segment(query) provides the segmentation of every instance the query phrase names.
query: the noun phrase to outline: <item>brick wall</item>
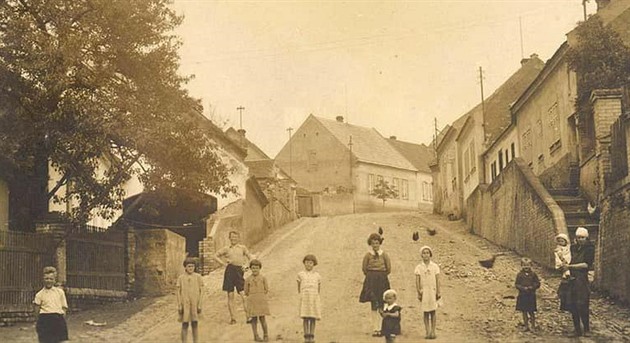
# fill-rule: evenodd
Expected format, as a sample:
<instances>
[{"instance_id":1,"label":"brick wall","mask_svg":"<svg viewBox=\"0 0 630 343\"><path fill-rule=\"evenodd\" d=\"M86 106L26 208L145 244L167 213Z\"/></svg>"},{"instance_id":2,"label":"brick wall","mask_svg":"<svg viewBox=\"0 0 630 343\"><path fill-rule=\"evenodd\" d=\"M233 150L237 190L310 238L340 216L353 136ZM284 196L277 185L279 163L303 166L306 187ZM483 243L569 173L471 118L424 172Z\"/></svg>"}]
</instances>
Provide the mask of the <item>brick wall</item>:
<instances>
[{"instance_id":1,"label":"brick wall","mask_svg":"<svg viewBox=\"0 0 630 343\"><path fill-rule=\"evenodd\" d=\"M630 183L626 183L626 185L608 195L601 200L601 215L599 233L599 240L597 250L600 252L598 256L600 262L597 264L596 275L597 286L614 296L627 302L630 301L630 259L630 224Z\"/></svg>"},{"instance_id":2,"label":"brick wall","mask_svg":"<svg viewBox=\"0 0 630 343\"><path fill-rule=\"evenodd\" d=\"M553 252L555 245L554 238L558 233L567 231L564 216L560 208L523 160L519 158L511 161L491 185L480 185L467 200L467 223L471 231L497 244L515 251L530 258L540 264L552 267L554 263Z\"/></svg>"},{"instance_id":3,"label":"brick wall","mask_svg":"<svg viewBox=\"0 0 630 343\"><path fill-rule=\"evenodd\" d=\"M186 247L186 243L185 238L166 229L143 229L135 231L136 238L135 263L135 290L137 294L154 296L165 295L172 291L175 287L177 277L184 272L183 263L185 257Z\"/></svg>"}]
</instances>

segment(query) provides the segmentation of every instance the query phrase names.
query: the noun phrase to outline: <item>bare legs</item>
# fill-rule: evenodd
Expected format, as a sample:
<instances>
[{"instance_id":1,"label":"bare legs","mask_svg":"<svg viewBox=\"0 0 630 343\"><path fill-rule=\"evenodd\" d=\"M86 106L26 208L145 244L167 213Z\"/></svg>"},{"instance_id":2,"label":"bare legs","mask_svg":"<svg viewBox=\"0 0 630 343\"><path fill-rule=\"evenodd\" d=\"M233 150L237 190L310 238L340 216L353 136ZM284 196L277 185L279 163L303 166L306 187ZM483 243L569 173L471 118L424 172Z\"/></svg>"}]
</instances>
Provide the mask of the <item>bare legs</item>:
<instances>
[{"instance_id":1,"label":"bare legs","mask_svg":"<svg viewBox=\"0 0 630 343\"><path fill-rule=\"evenodd\" d=\"M231 324L234 324L236 322L235 317L234 315L236 310L235 307L235 299L234 292L227 292L228 302L228 308L231 320L230 321ZM247 315L246 305L243 292L238 292L243 304L243 308L246 316L246 320L248 320Z\"/></svg>"},{"instance_id":2,"label":"bare legs","mask_svg":"<svg viewBox=\"0 0 630 343\"><path fill-rule=\"evenodd\" d=\"M254 340L258 342L264 342L268 341L268 330L265 316L260 316L258 317L252 317L251 320L251 324L254 337ZM263 331L263 338L261 339L259 335L258 336L257 325L257 324L259 320Z\"/></svg>"},{"instance_id":3,"label":"bare legs","mask_svg":"<svg viewBox=\"0 0 630 343\"><path fill-rule=\"evenodd\" d=\"M181 339L182 343L186 343L188 334L188 329L189 323L187 322L183 322L182 324L181 335ZM196 343L198 342L198 322L196 321L192 321L190 326L191 326L192 333L193 337L193 342Z\"/></svg>"},{"instance_id":4,"label":"bare legs","mask_svg":"<svg viewBox=\"0 0 630 343\"><path fill-rule=\"evenodd\" d=\"M435 330L436 324L436 310L428 312L424 312L424 318L423 316L426 333L426 334L425 338L429 339L433 339L436 338Z\"/></svg>"}]
</instances>

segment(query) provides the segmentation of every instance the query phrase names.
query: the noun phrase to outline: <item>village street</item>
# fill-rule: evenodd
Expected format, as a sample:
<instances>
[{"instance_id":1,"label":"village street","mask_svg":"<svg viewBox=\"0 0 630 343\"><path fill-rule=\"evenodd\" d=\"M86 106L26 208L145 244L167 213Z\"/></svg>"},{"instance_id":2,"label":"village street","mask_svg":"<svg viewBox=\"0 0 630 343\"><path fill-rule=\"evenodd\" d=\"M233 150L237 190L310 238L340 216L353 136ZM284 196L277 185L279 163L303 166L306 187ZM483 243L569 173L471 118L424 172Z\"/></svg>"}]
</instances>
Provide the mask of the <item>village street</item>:
<instances>
[{"instance_id":1,"label":"village street","mask_svg":"<svg viewBox=\"0 0 630 343\"><path fill-rule=\"evenodd\" d=\"M437 342L531 342L571 342L564 334L570 327L570 315L556 311L555 290L558 278L539 268L535 268L544 283L538 294L538 302L540 330L537 334L521 333L520 314L514 310L516 291L513 286L519 257L512 253L498 257L492 269L483 269L477 261L502 250L477 237L467 233L462 222L449 222L435 215L406 213L348 215L335 217L303 218L281 229L252 249L263 262L262 272L270 282L270 303L272 315L268 318L270 341L302 342L302 325L297 313L296 275L303 267L301 261L306 253L315 253L320 263L315 269L322 275L323 318L316 326L316 342L382 342L383 338L371 338L368 317L369 305L357 302L362 282L361 260L367 250L366 237L380 226L385 230L383 249L389 253L392 260L391 285L400 293L398 302L403 308L402 333L397 342L423 342L424 331L416 297L413 270L419 262L419 247L426 244L434 248L434 259L442 269L444 307L438 310ZM113 305L68 316L71 341L77 342L179 342L179 333L174 295L151 300L141 299L139 304L147 307L131 315L124 307L135 307L137 302ZM229 325L225 295L220 289L223 270L218 270L205 277L206 283L204 318L200 323L201 342L252 342L252 332L241 311L237 325ZM579 342L627 342L630 328L629 313L603 299L593 299L592 304L594 336ZM32 324L22 324L16 327L0 328L0 342L30 342L36 340ZM89 326L81 323L89 318L97 322L109 321L108 325L101 327ZM418 229L421 237L417 243L412 240L412 233ZM429 236L424 227L437 229L437 235Z\"/></svg>"}]
</instances>

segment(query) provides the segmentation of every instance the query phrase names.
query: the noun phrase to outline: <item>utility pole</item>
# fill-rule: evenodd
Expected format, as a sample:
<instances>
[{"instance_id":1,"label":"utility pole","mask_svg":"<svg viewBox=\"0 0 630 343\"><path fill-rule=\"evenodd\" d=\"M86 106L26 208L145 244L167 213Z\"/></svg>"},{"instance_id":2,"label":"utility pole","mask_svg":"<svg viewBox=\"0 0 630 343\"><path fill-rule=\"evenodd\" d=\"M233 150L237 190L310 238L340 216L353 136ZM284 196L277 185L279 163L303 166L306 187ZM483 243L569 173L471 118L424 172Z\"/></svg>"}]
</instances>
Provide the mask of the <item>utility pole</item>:
<instances>
[{"instance_id":1,"label":"utility pole","mask_svg":"<svg viewBox=\"0 0 630 343\"><path fill-rule=\"evenodd\" d=\"M484 94L483 79L484 79L482 67L480 65L479 70L480 90L481 95L481 99L482 119L482 126L484 133L484 142L482 143L485 143L486 137L486 130L485 125L486 127L485 104Z\"/></svg>"},{"instance_id":2,"label":"utility pole","mask_svg":"<svg viewBox=\"0 0 630 343\"><path fill-rule=\"evenodd\" d=\"M434 151L436 159L436 161L438 156L437 151L437 143L438 137L439 131L438 133L437 119L438 118L434 117Z\"/></svg>"},{"instance_id":3,"label":"utility pole","mask_svg":"<svg viewBox=\"0 0 630 343\"><path fill-rule=\"evenodd\" d=\"M240 106L236 108L239 112L239 124L240 122L239 128L241 129L243 128L242 123L242 112L246 109L242 106Z\"/></svg>"},{"instance_id":4,"label":"utility pole","mask_svg":"<svg viewBox=\"0 0 630 343\"><path fill-rule=\"evenodd\" d=\"M293 128L291 127L290 126L287 130L289 134L289 142L288 140L289 146L289 176L292 177L292 144L291 140L292 136L292 132Z\"/></svg>"},{"instance_id":5,"label":"utility pole","mask_svg":"<svg viewBox=\"0 0 630 343\"><path fill-rule=\"evenodd\" d=\"M520 15L519 17L519 21L520 37L521 56L522 60L524 57L523 38L522 21Z\"/></svg>"}]
</instances>

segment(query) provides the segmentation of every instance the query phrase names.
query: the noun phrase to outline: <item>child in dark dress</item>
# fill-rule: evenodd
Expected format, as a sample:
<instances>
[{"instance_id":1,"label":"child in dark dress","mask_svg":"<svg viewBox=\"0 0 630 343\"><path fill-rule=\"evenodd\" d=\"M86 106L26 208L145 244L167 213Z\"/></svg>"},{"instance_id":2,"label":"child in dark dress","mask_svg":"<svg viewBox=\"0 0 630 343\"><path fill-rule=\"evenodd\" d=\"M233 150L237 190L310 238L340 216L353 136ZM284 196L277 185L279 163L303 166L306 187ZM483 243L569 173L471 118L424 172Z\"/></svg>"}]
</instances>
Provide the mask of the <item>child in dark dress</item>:
<instances>
[{"instance_id":1,"label":"child in dark dress","mask_svg":"<svg viewBox=\"0 0 630 343\"><path fill-rule=\"evenodd\" d=\"M402 309L397 303L396 305L397 294L395 290L389 289L383 293L383 299L385 303L383 307L380 311L382 318L381 332L385 339L386 343L394 343L397 335L400 335L401 331L401 317L400 313Z\"/></svg>"},{"instance_id":2,"label":"child in dark dress","mask_svg":"<svg viewBox=\"0 0 630 343\"><path fill-rule=\"evenodd\" d=\"M530 331L529 323L531 322L531 329L535 330L536 326L535 321L535 312L537 311L536 296L536 291L540 286L540 282L536 273L531 269L532 261L528 258L521 258L521 264L522 270L517 275L515 285L519 292L516 304L516 310L523 313L524 331Z\"/></svg>"}]
</instances>

